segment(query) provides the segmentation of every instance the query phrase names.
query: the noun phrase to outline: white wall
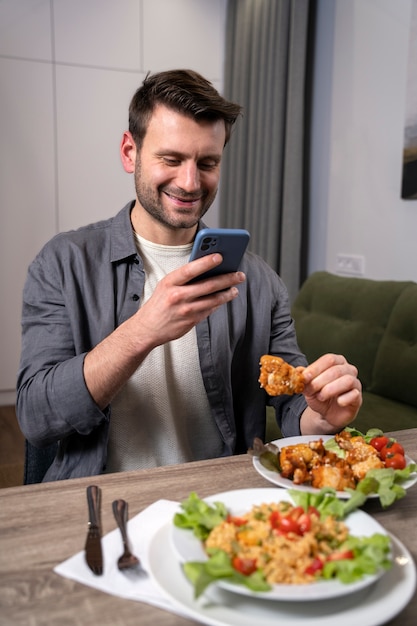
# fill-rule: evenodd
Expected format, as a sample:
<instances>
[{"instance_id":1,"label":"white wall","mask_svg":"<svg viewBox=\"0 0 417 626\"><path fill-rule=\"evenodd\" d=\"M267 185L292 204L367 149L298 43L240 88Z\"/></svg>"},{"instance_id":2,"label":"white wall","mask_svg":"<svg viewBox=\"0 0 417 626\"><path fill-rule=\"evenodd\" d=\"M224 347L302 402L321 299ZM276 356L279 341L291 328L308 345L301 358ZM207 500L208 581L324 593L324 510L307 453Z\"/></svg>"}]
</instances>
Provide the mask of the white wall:
<instances>
[{"instance_id":1,"label":"white wall","mask_svg":"<svg viewBox=\"0 0 417 626\"><path fill-rule=\"evenodd\" d=\"M319 0L319 10L314 105L311 183L312 201L312 214L310 234L309 272L324 269L337 273L336 258L338 253L358 255L365 257L365 277L379 279L417 280L417 200L401 200L402 155L404 135L407 69L411 13L411 0Z\"/></svg>"},{"instance_id":2,"label":"white wall","mask_svg":"<svg viewBox=\"0 0 417 626\"><path fill-rule=\"evenodd\" d=\"M226 0L1 0L0 5L0 138L0 285L1 293L0 322L0 404L14 403L14 389L20 349L20 325L21 295L28 265L43 244L55 233L114 215L133 195L133 179L123 172L118 156L119 142L126 127L129 100L147 73L177 67L188 67L200 72L222 90ZM218 206L214 205L207 221L216 225Z\"/></svg>"}]
</instances>

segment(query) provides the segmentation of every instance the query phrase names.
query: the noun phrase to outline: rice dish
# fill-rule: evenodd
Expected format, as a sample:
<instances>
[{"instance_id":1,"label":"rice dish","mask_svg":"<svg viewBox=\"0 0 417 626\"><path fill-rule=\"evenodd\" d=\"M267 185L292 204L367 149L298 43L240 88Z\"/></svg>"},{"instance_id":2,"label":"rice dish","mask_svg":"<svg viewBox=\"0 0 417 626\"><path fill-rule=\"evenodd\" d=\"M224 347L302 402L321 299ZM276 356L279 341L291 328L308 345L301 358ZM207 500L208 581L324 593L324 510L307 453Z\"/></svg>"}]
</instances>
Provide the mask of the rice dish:
<instances>
[{"instance_id":1,"label":"rice dish","mask_svg":"<svg viewBox=\"0 0 417 626\"><path fill-rule=\"evenodd\" d=\"M319 513L313 509L307 513L300 507L296 507L285 501L276 503L256 505L247 513L237 518L230 516L212 530L205 542L205 547L208 552L212 549L224 550L235 562L241 564L237 567L244 573L241 568L261 569L267 582L271 584L306 584L316 581L324 563L332 558L349 535L348 527L341 521L329 516L321 521ZM344 558L342 552L336 558Z\"/></svg>"}]
</instances>

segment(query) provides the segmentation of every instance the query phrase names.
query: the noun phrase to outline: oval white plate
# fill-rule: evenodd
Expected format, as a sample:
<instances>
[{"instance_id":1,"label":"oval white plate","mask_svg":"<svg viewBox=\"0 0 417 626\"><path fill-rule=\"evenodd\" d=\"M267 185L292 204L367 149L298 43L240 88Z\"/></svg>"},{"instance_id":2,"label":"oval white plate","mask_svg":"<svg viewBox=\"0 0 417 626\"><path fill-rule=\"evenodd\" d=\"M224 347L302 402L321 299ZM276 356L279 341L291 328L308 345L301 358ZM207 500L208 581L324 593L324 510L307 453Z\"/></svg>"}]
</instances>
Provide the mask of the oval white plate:
<instances>
[{"instance_id":1,"label":"oval white plate","mask_svg":"<svg viewBox=\"0 0 417 626\"><path fill-rule=\"evenodd\" d=\"M180 614L209 626L285 626L351 626L357 624L361 626L380 626L388 622L402 611L413 597L416 585L416 574L414 562L410 554L400 541L392 536L394 563L392 568L373 585L352 595L316 602L270 602L229 592L216 586L211 587L204 596L196 600L193 588L183 574L180 563L172 548L171 533L171 524L167 523L157 531L150 542L148 552L148 570L157 588Z\"/></svg>"},{"instance_id":2,"label":"oval white plate","mask_svg":"<svg viewBox=\"0 0 417 626\"><path fill-rule=\"evenodd\" d=\"M344 584L337 580L331 581L324 581L303 585L274 585L270 591L264 592L255 592L243 585L234 584L220 579L217 584L223 588L243 595L270 600L291 601L303 602L338 597L355 592L374 583L385 571L381 570L378 574L367 576L356 582L349 584ZM232 515L239 516L250 510L254 505L263 503L278 502L283 500L293 502L290 496L286 491L273 488L260 488L236 490L222 493L205 498L206 502L212 503L218 501L223 502ZM171 539L174 550L181 562L207 560L201 541L196 538L191 530L180 529L172 524L171 531ZM351 514L345 521L352 535L361 536L369 536L377 533L388 534L379 523L367 514L358 510Z\"/></svg>"},{"instance_id":3,"label":"oval white plate","mask_svg":"<svg viewBox=\"0 0 417 626\"><path fill-rule=\"evenodd\" d=\"M305 484L295 484L292 480L284 478L277 472L269 470L263 466L258 458L253 457L253 464L257 472L270 482L280 487L287 489L294 489L307 492L318 492L318 489ZM291 437L275 440L271 442L279 448L292 445L296 445L302 443L308 443L312 441L316 441L321 438L324 442L332 438L332 435L324 435L320 437L316 436L305 436ZM407 489L414 485L417 481L417 472L416 474L400 484L403 488ZM349 499L351 495L347 492L337 490L336 495L341 499ZM406 459L407 465L414 462L411 458L406 455ZM370 494L368 498L377 498L378 494Z\"/></svg>"}]
</instances>

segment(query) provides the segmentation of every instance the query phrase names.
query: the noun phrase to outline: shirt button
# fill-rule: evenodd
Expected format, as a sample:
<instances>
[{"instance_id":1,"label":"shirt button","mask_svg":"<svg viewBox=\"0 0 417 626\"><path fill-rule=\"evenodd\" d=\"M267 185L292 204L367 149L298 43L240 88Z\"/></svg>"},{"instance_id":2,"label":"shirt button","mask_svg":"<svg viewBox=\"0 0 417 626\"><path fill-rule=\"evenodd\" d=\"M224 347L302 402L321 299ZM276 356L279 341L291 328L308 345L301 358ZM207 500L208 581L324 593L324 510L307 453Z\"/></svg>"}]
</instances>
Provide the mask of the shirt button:
<instances>
[{"instance_id":1,"label":"shirt button","mask_svg":"<svg viewBox=\"0 0 417 626\"><path fill-rule=\"evenodd\" d=\"M139 295L137 294L133 294L132 299L134 301L138 301L139 299Z\"/></svg>"}]
</instances>

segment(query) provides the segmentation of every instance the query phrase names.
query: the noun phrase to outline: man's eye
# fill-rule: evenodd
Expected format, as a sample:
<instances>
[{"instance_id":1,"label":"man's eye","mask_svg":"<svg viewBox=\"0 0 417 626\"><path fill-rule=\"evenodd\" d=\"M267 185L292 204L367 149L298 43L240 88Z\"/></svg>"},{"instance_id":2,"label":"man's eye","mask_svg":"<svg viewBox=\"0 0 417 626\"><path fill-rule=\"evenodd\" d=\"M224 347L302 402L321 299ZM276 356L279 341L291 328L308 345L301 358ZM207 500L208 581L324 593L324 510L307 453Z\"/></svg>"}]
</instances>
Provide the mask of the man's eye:
<instances>
[{"instance_id":1,"label":"man's eye","mask_svg":"<svg viewBox=\"0 0 417 626\"><path fill-rule=\"evenodd\" d=\"M164 160L165 163L170 166L175 166L179 165L180 161L177 159L165 157Z\"/></svg>"},{"instance_id":2,"label":"man's eye","mask_svg":"<svg viewBox=\"0 0 417 626\"><path fill-rule=\"evenodd\" d=\"M212 161L208 162L203 162L199 164L199 168L207 171L212 170L216 168L218 164L216 162Z\"/></svg>"}]
</instances>

